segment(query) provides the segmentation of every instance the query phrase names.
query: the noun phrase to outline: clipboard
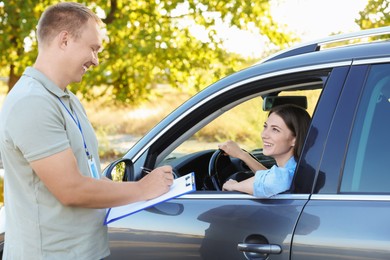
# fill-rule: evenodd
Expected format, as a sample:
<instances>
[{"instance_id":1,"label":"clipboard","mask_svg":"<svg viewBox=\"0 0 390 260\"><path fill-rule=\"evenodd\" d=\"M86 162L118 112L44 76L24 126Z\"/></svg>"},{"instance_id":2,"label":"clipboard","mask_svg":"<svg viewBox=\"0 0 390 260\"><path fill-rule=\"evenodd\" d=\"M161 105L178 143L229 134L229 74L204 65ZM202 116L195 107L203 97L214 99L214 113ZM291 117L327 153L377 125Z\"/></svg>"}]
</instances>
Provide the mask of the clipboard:
<instances>
[{"instance_id":1,"label":"clipboard","mask_svg":"<svg viewBox=\"0 0 390 260\"><path fill-rule=\"evenodd\" d=\"M155 205L191 192L196 190L195 180L195 176L193 172L188 174L174 180L171 186L169 191L161 196L150 200L137 202L121 206L110 208L107 211L104 223L103 225L107 225L122 218L126 217L147 208L151 207Z\"/></svg>"}]
</instances>

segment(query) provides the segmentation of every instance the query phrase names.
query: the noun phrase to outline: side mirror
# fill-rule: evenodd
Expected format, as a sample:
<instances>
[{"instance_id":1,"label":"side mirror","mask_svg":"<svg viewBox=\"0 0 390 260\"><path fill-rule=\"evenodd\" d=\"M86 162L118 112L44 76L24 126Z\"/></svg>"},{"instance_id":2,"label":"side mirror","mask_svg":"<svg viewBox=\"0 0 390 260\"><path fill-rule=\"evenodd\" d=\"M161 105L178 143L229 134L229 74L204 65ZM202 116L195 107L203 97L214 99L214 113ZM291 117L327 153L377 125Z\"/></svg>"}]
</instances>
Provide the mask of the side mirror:
<instances>
[{"instance_id":1,"label":"side mirror","mask_svg":"<svg viewBox=\"0 0 390 260\"><path fill-rule=\"evenodd\" d=\"M111 163L103 172L104 175L108 178L112 180L117 182L130 181L134 181L134 170L133 163L130 159L124 158L122 158L118 160Z\"/></svg>"}]
</instances>

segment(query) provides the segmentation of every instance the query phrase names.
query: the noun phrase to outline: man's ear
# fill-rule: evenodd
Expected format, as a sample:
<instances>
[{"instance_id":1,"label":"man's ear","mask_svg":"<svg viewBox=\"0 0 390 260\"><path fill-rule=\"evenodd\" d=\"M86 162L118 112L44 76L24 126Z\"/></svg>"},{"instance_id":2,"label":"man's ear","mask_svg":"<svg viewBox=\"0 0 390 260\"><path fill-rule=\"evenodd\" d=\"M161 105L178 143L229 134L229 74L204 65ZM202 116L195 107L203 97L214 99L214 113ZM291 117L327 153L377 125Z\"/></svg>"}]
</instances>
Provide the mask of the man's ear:
<instances>
[{"instance_id":1,"label":"man's ear","mask_svg":"<svg viewBox=\"0 0 390 260\"><path fill-rule=\"evenodd\" d=\"M67 47L68 43L68 42L70 38L69 32L65 31L61 31L58 36L57 38L58 40L58 45L60 49L63 49Z\"/></svg>"}]
</instances>

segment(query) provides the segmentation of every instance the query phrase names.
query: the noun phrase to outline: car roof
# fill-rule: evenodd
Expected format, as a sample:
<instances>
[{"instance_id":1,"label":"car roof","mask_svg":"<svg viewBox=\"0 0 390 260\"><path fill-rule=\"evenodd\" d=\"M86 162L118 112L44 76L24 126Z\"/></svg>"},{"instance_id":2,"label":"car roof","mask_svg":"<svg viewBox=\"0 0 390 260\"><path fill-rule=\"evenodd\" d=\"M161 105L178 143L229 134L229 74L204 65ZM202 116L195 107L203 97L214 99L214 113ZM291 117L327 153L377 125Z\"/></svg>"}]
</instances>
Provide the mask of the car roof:
<instances>
[{"instance_id":1,"label":"car roof","mask_svg":"<svg viewBox=\"0 0 390 260\"><path fill-rule=\"evenodd\" d=\"M275 76L289 72L298 72L321 68L332 68L342 66L352 65L354 62L368 60L368 62L373 59L390 59L390 40L379 41L349 45L343 45L342 47L328 48L320 51L304 52L300 54L292 53L286 57L283 53L283 56L276 55L275 58L259 63L227 76L214 83L197 94L204 97L202 99L210 96L224 88L228 85L233 85L237 82L243 82L251 78L264 78L274 74ZM390 33L390 27L386 27L389 33Z\"/></svg>"},{"instance_id":2,"label":"car roof","mask_svg":"<svg viewBox=\"0 0 390 260\"><path fill-rule=\"evenodd\" d=\"M316 52L321 51L324 47L333 45L340 47L355 43L357 42L353 40L359 40L366 39L379 36L388 35L390 34L390 26L386 26L388 27L383 27L370 29L349 33L335 35L324 38L296 45L291 48L286 49L269 56L261 61L259 63L264 63L273 60L300 55L305 53Z\"/></svg>"}]
</instances>

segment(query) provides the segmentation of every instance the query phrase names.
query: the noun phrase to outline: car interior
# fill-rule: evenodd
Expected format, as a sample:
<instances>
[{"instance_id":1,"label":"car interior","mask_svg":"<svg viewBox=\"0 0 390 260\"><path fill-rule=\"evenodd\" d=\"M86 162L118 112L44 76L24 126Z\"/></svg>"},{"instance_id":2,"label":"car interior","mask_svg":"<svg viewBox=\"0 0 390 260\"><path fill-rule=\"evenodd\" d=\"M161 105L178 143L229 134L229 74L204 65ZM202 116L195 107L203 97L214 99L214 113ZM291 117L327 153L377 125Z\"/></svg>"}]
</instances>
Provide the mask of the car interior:
<instances>
[{"instance_id":1,"label":"car interior","mask_svg":"<svg viewBox=\"0 0 390 260\"><path fill-rule=\"evenodd\" d=\"M206 149L196 150L193 144L195 137L190 137L165 158L161 161L160 165L168 164L171 165L178 176L184 175L190 172L195 172L195 177L197 190L220 190L224 182L229 179L233 179L241 181L254 175L245 163L238 159L226 155L220 150L217 147L218 142L210 142ZM245 108L245 103L254 101L258 104L258 108L261 112L260 120L255 123L257 135L254 142L249 142L247 145L237 141L242 148L250 153L250 155L259 161L268 168L272 167L275 163L274 158L263 155L261 146L262 146L260 135L264 121L265 121L269 111L272 107L283 104L296 104L308 110L308 102L310 102L310 113L311 115L322 89L310 90L284 91L254 98L235 106L234 109L239 110ZM191 142L190 146L195 149L191 153L186 144ZM225 113L229 113L230 109L219 117L228 117ZM226 139L219 142L220 143L228 140Z\"/></svg>"}]
</instances>

